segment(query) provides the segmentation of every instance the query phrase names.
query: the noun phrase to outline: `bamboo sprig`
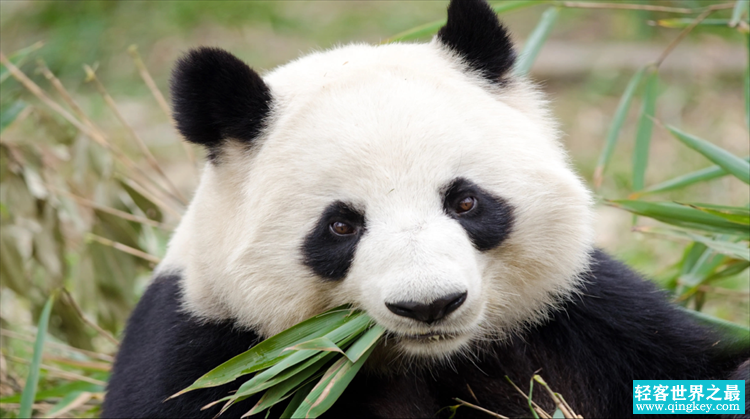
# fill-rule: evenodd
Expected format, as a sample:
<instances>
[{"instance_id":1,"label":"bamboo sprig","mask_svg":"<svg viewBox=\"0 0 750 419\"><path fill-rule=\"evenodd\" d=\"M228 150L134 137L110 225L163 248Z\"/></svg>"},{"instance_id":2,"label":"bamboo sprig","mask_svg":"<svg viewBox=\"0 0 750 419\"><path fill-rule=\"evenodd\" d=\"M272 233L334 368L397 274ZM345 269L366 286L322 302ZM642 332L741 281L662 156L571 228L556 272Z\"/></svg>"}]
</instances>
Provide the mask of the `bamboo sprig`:
<instances>
[{"instance_id":1,"label":"bamboo sprig","mask_svg":"<svg viewBox=\"0 0 750 419\"><path fill-rule=\"evenodd\" d=\"M63 378L70 380L77 381L84 381L93 384L97 385L106 386L106 382L64 370L58 368L47 364L40 364L40 368L47 370L51 374ZM18 363L29 364L30 362L29 360L24 358L10 355L9 354L8 359Z\"/></svg>"},{"instance_id":2,"label":"bamboo sprig","mask_svg":"<svg viewBox=\"0 0 750 419\"><path fill-rule=\"evenodd\" d=\"M47 187L67 196L82 205L110 214L126 220L162 229L170 232L173 229L163 223L144 217L139 216L113 208L99 204L91 200L82 197L65 190L47 184Z\"/></svg>"},{"instance_id":3,"label":"bamboo sprig","mask_svg":"<svg viewBox=\"0 0 750 419\"><path fill-rule=\"evenodd\" d=\"M95 123L91 120L72 97L59 80L49 69L46 65L43 60L38 60L38 67L42 74L47 78L63 99L68 106L73 110L81 121L89 127L91 131L97 134L101 141L97 141L97 138L89 136L106 149L131 172L129 175L134 177L138 183L142 185L151 184L167 195L172 194L156 181L139 166L109 140L103 130Z\"/></svg>"},{"instance_id":4,"label":"bamboo sprig","mask_svg":"<svg viewBox=\"0 0 750 419\"><path fill-rule=\"evenodd\" d=\"M91 233L87 233L87 238L88 238L99 243L113 248L156 264L157 264L162 260L155 256L134 248L118 242L113 241L109 239Z\"/></svg>"},{"instance_id":5,"label":"bamboo sprig","mask_svg":"<svg viewBox=\"0 0 750 419\"><path fill-rule=\"evenodd\" d=\"M103 329L95 322L87 318L80 307L72 296L67 290L68 289L62 288L62 294L67 303L73 308L81 320L110 342L119 347L120 343L117 339L113 337L110 333Z\"/></svg>"},{"instance_id":6,"label":"bamboo sprig","mask_svg":"<svg viewBox=\"0 0 750 419\"><path fill-rule=\"evenodd\" d=\"M724 3L698 8L683 8L651 5L622 3L605 3L586 2L564 1L552 3L563 7L576 8L603 9L637 10L685 14L697 13L708 10L715 10L730 9L734 7L734 3Z\"/></svg>"},{"instance_id":7,"label":"bamboo sprig","mask_svg":"<svg viewBox=\"0 0 750 419\"><path fill-rule=\"evenodd\" d=\"M105 101L105 102L129 134L135 141L138 147L152 169L158 173L168 186L174 196L182 203L186 205L187 200L169 178L163 170L155 158L139 135L127 121L120 111L115 101L107 91L90 66L84 64L83 68L86 73L86 82L93 82L95 87Z\"/></svg>"},{"instance_id":8,"label":"bamboo sprig","mask_svg":"<svg viewBox=\"0 0 750 419\"><path fill-rule=\"evenodd\" d=\"M459 405L462 405L482 412L496 418L501 419L509 419L509 417L498 414L482 407L462 400L458 398L454 398L455 401L459 403Z\"/></svg>"},{"instance_id":9,"label":"bamboo sprig","mask_svg":"<svg viewBox=\"0 0 750 419\"><path fill-rule=\"evenodd\" d=\"M147 86L161 109L170 120L173 120L172 112L165 98L154 81L140 56L136 45L131 45L128 49L128 53L130 54L139 73L144 82ZM197 170L198 168L194 152L190 145L184 141L180 141L192 166Z\"/></svg>"},{"instance_id":10,"label":"bamboo sprig","mask_svg":"<svg viewBox=\"0 0 750 419\"><path fill-rule=\"evenodd\" d=\"M654 65L657 69L677 45L703 20L710 15L713 11L718 9L713 9L709 8L695 18L693 22L680 33L665 49L656 61L655 61Z\"/></svg>"},{"instance_id":11,"label":"bamboo sprig","mask_svg":"<svg viewBox=\"0 0 750 419\"><path fill-rule=\"evenodd\" d=\"M73 347L65 344L53 341L49 341L44 344L50 347L54 347L72 353L76 353L84 355L88 357L111 363L114 362L114 358L107 354L89 351ZM0 335L6 336L10 338L16 339L28 342L34 342L34 336L24 334L5 329L0 328Z\"/></svg>"},{"instance_id":12,"label":"bamboo sprig","mask_svg":"<svg viewBox=\"0 0 750 419\"><path fill-rule=\"evenodd\" d=\"M159 198L146 189L141 185L128 178L122 176L118 176L119 180L123 181L129 186L148 199L159 206L163 209L171 214L178 222L182 216L180 212L169 205L164 201Z\"/></svg>"},{"instance_id":13,"label":"bamboo sprig","mask_svg":"<svg viewBox=\"0 0 750 419\"><path fill-rule=\"evenodd\" d=\"M138 168L136 164L117 148L109 142L107 138L100 130L90 127L91 121L85 124L81 122L48 96L40 87L26 76L23 72L10 62L4 54L0 50L0 61L8 70L13 77L42 102L65 119L75 127L102 147L111 152L113 156L127 168L132 171L129 175L133 178L135 183L142 185L142 188L147 189L146 184L160 185L147 176ZM72 100L63 87L64 97ZM173 211L177 211L169 207L164 208Z\"/></svg>"}]
</instances>

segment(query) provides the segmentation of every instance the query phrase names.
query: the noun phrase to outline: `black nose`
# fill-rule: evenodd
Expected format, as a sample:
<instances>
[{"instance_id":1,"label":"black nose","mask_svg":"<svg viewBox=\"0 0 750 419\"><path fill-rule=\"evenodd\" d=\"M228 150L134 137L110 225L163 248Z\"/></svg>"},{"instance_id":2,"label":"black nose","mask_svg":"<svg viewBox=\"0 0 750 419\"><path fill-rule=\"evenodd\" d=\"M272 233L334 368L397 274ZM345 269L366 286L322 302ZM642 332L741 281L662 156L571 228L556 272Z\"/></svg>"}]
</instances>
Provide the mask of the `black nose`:
<instances>
[{"instance_id":1,"label":"black nose","mask_svg":"<svg viewBox=\"0 0 750 419\"><path fill-rule=\"evenodd\" d=\"M400 316L406 317L425 322L430 324L445 317L454 311L463 304L466 299L467 292L461 293L454 293L433 301L427 304L423 303L409 301L405 301L393 303L386 303L387 308L394 313Z\"/></svg>"}]
</instances>

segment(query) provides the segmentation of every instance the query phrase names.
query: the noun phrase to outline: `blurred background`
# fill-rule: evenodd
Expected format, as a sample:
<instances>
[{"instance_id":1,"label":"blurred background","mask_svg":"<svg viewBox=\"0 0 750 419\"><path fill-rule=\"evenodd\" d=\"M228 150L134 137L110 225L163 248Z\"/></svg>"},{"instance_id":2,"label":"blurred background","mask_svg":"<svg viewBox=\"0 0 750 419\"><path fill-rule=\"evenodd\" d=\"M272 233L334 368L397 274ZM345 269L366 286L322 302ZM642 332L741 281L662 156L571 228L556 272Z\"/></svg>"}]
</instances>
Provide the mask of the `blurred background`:
<instances>
[{"instance_id":1,"label":"blurred background","mask_svg":"<svg viewBox=\"0 0 750 419\"><path fill-rule=\"evenodd\" d=\"M203 45L224 47L262 73L303 54L349 42L381 43L415 27L444 19L447 1L84 1L5 1L0 2L0 51L17 67L3 66L0 75L0 293L0 413L8 418L17 415L30 370L38 368L41 376L33 407L35 414L57 417L97 414L112 357L128 315L141 295L196 185L204 159L204 150L181 143L158 91L169 101L168 79L175 60L192 47ZM673 10L598 9L569 1L562 8L529 74L548 94L554 114L559 118L564 141L581 176L594 187L593 176L623 92L637 70L654 61L672 44L674 48L659 67L654 117L743 158L750 155L747 120L748 36L747 11L739 24L728 25L736 12L735 2L646 0L626 3ZM679 303L740 325L750 324L750 281L746 265L705 252L704 272L686 272L686 259L698 251L693 243L630 231L633 226L658 226L658 222L610 206L598 205L597 244L667 288ZM601 199L626 199L634 192L632 156L644 94L641 82L625 115L618 142L595 193ZM653 128L644 183L646 187L713 165L658 125ZM745 208L750 200L748 185L732 176L725 176L652 195L654 200L713 204ZM521 49L550 4L523 2L522 6L500 15ZM678 43L672 43L702 10L724 3ZM45 351L37 363L33 358L37 328L48 319ZM700 275L690 294L680 293L687 274ZM431 33L409 38L408 42L430 40ZM29 78L19 82L19 71Z\"/></svg>"}]
</instances>

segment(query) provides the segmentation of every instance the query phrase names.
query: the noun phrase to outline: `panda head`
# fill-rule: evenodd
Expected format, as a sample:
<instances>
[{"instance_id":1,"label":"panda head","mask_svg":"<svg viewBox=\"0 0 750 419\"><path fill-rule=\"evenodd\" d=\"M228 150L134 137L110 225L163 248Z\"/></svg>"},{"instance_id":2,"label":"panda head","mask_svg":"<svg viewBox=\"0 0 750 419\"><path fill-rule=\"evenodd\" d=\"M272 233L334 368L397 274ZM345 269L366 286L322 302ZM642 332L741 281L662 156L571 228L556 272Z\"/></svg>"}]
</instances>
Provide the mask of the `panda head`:
<instances>
[{"instance_id":1,"label":"panda head","mask_svg":"<svg viewBox=\"0 0 750 419\"><path fill-rule=\"evenodd\" d=\"M172 241L160 271L180 271L186 311L207 321L230 319L267 337L331 307L347 303L365 311L389 332L386 343L407 356L441 360L461 351L481 347L484 341L499 339L544 320L550 311L577 289L593 244L591 196L571 167L541 97L526 80L511 75L515 57L508 35L488 5L480 0L452 0L447 23L429 44L350 45L304 56L261 77L240 60L225 51L211 48L195 49L178 62L173 75L172 92L178 129L187 140L207 147L210 158L194 198Z\"/></svg>"}]
</instances>

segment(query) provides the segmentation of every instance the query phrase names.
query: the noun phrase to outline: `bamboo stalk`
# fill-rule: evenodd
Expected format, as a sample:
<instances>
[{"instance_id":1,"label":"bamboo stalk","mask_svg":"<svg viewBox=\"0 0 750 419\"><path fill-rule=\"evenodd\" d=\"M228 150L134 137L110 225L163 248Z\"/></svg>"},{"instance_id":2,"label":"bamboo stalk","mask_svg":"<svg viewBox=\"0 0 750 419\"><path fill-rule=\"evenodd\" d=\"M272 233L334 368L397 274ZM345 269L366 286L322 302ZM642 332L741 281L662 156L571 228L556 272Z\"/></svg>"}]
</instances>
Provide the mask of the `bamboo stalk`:
<instances>
[{"instance_id":1,"label":"bamboo stalk","mask_svg":"<svg viewBox=\"0 0 750 419\"><path fill-rule=\"evenodd\" d=\"M113 98L109 94L90 66L84 64L84 69L87 75L86 82L91 81L99 93L104 98L105 102L129 134L135 141L139 149L146 159L147 163L160 175L176 198L182 203L186 205L187 201L177 187L172 183L144 142L138 134L127 121L122 114Z\"/></svg>"},{"instance_id":2,"label":"bamboo stalk","mask_svg":"<svg viewBox=\"0 0 750 419\"><path fill-rule=\"evenodd\" d=\"M99 353L77 348L61 343L48 340L45 344L49 346L54 347L71 352L83 354L83 355L103 361L108 362L112 362L115 360L112 356L101 353ZM26 335L6 329L0 329L0 335L33 343L36 339L32 336Z\"/></svg>"},{"instance_id":3,"label":"bamboo stalk","mask_svg":"<svg viewBox=\"0 0 750 419\"><path fill-rule=\"evenodd\" d=\"M466 406L485 413L493 417L500 419L509 419L509 417L501 415L479 406L462 400L458 398L454 398L454 400L458 402L461 405Z\"/></svg>"},{"instance_id":4,"label":"bamboo stalk","mask_svg":"<svg viewBox=\"0 0 750 419\"><path fill-rule=\"evenodd\" d=\"M53 100L35 83L31 80L20 70L8 60L4 54L0 51L0 62L5 65L11 75L28 90L42 102L60 115L75 127L98 144L112 153L114 157L129 169L133 171L131 174L135 182L142 185L146 188L145 184L151 183L161 188L161 185L155 182L137 167L134 162L107 140L106 136L99 130L88 126L94 123L89 120L86 124L82 123ZM65 90L63 97L71 98Z\"/></svg>"},{"instance_id":5,"label":"bamboo stalk","mask_svg":"<svg viewBox=\"0 0 750 419\"><path fill-rule=\"evenodd\" d=\"M162 110L169 119L173 122L173 118L171 110L165 98L154 81L139 54L136 45L131 45L128 50L141 77L151 92L153 96ZM187 156L191 164L197 172L199 168L192 147L185 141L180 141Z\"/></svg>"},{"instance_id":6,"label":"bamboo stalk","mask_svg":"<svg viewBox=\"0 0 750 419\"><path fill-rule=\"evenodd\" d=\"M86 317L80 307L69 292L63 287L63 294L65 298L70 305L75 311L82 321L88 325L98 333L119 348L120 343L117 339L113 337L110 333L103 329L97 324Z\"/></svg>"},{"instance_id":7,"label":"bamboo stalk","mask_svg":"<svg viewBox=\"0 0 750 419\"><path fill-rule=\"evenodd\" d=\"M156 257L140 250L106 238L90 233L86 235L90 239L102 244L132 255L151 262L157 264L160 262L160 258Z\"/></svg>"},{"instance_id":8,"label":"bamboo stalk","mask_svg":"<svg viewBox=\"0 0 750 419\"><path fill-rule=\"evenodd\" d=\"M708 9L695 18L695 20L678 35L665 49L660 56L655 62L654 65L657 69L671 52L697 25L712 13L715 9Z\"/></svg>"},{"instance_id":9,"label":"bamboo stalk","mask_svg":"<svg viewBox=\"0 0 750 419\"><path fill-rule=\"evenodd\" d=\"M47 187L65 195L82 205L116 216L123 219L158 228L169 231L171 230L171 228L160 222L144 217L139 216L113 208L102 205L88 199L81 197L70 192L47 184Z\"/></svg>"},{"instance_id":10,"label":"bamboo stalk","mask_svg":"<svg viewBox=\"0 0 750 419\"><path fill-rule=\"evenodd\" d=\"M161 207L171 214L179 221L181 218L181 214L176 210L164 202L147 190L140 185L130 179L120 177L121 182L122 181L148 199Z\"/></svg>"},{"instance_id":11,"label":"bamboo stalk","mask_svg":"<svg viewBox=\"0 0 750 419\"><path fill-rule=\"evenodd\" d=\"M106 382L99 380L94 379L86 376L63 370L56 367L45 364L40 364L40 368L46 369L50 373L53 375L70 380L79 381L83 381L88 382L92 384L99 385L106 387ZM19 357L9 355L8 358L16 362L27 364L31 363L29 360Z\"/></svg>"}]
</instances>

